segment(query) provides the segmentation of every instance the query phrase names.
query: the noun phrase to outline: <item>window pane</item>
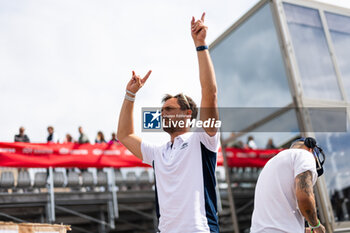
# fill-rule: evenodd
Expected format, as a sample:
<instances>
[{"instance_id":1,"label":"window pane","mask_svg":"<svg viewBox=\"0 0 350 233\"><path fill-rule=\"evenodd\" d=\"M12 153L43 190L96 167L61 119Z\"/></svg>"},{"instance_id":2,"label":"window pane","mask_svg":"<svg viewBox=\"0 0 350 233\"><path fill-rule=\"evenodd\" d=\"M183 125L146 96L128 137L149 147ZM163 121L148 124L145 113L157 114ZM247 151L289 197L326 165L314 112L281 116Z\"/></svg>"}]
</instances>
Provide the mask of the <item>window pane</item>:
<instances>
[{"instance_id":1,"label":"window pane","mask_svg":"<svg viewBox=\"0 0 350 233\"><path fill-rule=\"evenodd\" d=\"M304 96L316 99L342 100L336 76L336 75L329 51L318 10L284 3L284 8L290 33L292 38L292 42L294 49L302 82Z\"/></svg>"},{"instance_id":2,"label":"window pane","mask_svg":"<svg viewBox=\"0 0 350 233\"><path fill-rule=\"evenodd\" d=\"M348 100L350 100L350 17L335 14L326 12L325 14L327 19L327 21L331 36L335 51L336 59L340 70L345 91L347 95Z\"/></svg>"},{"instance_id":3,"label":"window pane","mask_svg":"<svg viewBox=\"0 0 350 233\"><path fill-rule=\"evenodd\" d=\"M273 144L276 148L280 148L284 145L286 144L293 139L300 137L300 133L294 132L274 132L270 133L256 132L251 132L253 133L246 134L240 137L238 137L235 141L228 143L229 147L237 147L237 145L243 145L248 148L248 136L252 136L255 143L258 149L272 149L267 147L270 139L272 140Z\"/></svg>"},{"instance_id":4,"label":"window pane","mask_svg":"<svg viewBox=\"0 0 350 233\"><path fill-rule=\"evenodd\" d=\"M350 132L349 127L347 133L317 133L316 136L318 142L324 150L326 155L326 161L324 165L324 173L327 186L331 200L332 205L335 218L335 221L346 221L350 220L349 218L350 208L350 202L347 200L350 200L350 171L349 167L350 161Z\"/></svg>"},{"instance_id":5,"label":"window pane","mask_svg":"<svg viewBox=\"0 0 350 233\"><path fill-rule=\"evenodd\" d=\"M278 107L285 106L292 102L278 40L271 12L270 5L266 4L241 25L232 32L211 50L211 54L215 68L217 79L219 94L219 107Z\"/></svg>"},{"instance_id":6,"label":"window pane","mask_svg":"<svg viewBox=\"0 0 350 233\"><path fill-rule=\"evenodd\" d=\"M296 116L296 112L292 109L280 115L257 128L241 137L237 138L236 143L242 141L244 145L248 143L247 141L249 136L253 136L255 143L259 149L263 149L267 148L267 144L270 138L276 147L283 145L292 139L300 135L299 128ZM243 118L241 121L243 122Z\"/></svg>"},{"instance_id":7,"label":"window pane","mask_svg":"<svg viewBox=\"0 0 350 233\"><path fill-rule=\"evenodd\" d=\"M299 131L299 129L295 109L293 108L284 109L283 112L279 112L280 108L246 108L219 108L220 116L220 120L222 121L221 130L223 132L282 132ZM254 124L255 128L248 128L253 126Z\"/></svg>"}]
</instances>

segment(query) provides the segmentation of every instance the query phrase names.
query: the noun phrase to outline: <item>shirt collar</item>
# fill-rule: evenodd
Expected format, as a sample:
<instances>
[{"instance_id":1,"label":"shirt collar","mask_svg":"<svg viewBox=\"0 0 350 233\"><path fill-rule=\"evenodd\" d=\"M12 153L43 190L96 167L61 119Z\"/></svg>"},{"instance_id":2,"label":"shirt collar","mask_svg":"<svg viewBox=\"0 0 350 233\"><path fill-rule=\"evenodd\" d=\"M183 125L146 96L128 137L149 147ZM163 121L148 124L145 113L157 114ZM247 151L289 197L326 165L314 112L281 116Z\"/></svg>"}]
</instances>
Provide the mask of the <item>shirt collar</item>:
<instances>
[{"instance_id":1,"label":"shirt collar","mask_svg":"<svg viewBox=\"0 0 350 233\"><path fill-rule=\"evenodd\" d=\"M189 132L187 132L185 133L180 135L174 138L174 142L175 144L178 139L179 141L180 139L181 143L188 139L191 135L193 133ZM170 140L167 144L167 148L170 148L171 144L172 144Z\"/></svg>"}]
</instances>

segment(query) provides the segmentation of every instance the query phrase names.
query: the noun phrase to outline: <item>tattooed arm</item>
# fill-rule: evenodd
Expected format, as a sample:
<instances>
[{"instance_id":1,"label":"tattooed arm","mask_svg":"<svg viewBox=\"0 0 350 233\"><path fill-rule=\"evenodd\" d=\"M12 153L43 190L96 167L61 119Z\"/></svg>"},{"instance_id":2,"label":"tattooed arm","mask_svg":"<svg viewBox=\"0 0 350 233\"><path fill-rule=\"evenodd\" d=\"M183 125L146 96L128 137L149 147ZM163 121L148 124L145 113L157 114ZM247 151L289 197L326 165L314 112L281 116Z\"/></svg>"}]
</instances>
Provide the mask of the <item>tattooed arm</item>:
<instances>
[{"instance_id":1,"label":"tattooed arm","mask_svg":"<svg viewBox=\"0 0 350 233\"><path fill-rule=\"evenodd\" d=\"M322 224L318 225L319 221L317 215L315 197L313 191L312 175L311 171L306 171L296 176L295 181L295 186L296 196L299 208L302 214L311 226L318 227L314 229L308 228L306 228L305 232L308 233L308 232L315 233L326 233L325 228Z\"/></svg>"},{"instance_id":2,"label":"tattooed arm","mask_svg":"<svg viewBox=\"0 0 350 233\"><path fill-rule=\"evenodd\" d=\"M316 226L318 223L314 193L313 192L312 175L311 171L306 171L296 176L298 177L295 178L295 183L296 195L298 203L299 208L301 212L305 218L311 225Z\"/></svg>"}]
</instances>

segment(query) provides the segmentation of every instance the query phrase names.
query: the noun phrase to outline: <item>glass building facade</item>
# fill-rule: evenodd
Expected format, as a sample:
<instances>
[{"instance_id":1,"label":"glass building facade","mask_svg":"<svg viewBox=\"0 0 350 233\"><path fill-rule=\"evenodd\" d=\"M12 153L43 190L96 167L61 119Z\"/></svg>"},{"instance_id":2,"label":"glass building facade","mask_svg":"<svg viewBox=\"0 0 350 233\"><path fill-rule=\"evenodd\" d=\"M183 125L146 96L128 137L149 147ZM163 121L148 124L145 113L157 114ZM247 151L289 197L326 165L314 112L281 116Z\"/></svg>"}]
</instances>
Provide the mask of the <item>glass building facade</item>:
<instances>
[{"instance_id":1,"label":"glass building facade","mask_svg":"<svg viewBox=\"0 0 350 233\"><path fill-rule=\"evenodd\" d=\"M247 125L247 118L236 117L231 124L244 127L233 127L240 136L234 139L244 141L251 134L260 148L264 148L268 139L272 138L275 144L279 146L286 145L297 137L302 136L310 136L315 137L326 152L325 175L317 181L316 194L319 212L322 222L326 225L329 232L350 232L350 128L349 124L350 98L350 10L311 1L291 0L262 0L211 44L210 49L216 72L219 94L219 107L232 108L269 109L266 114L258 114ZM343 119L329 117L321 123L329 125L336 124L343 120L340 130L317 130L320 126L312 115L318 115L305 108L342 108L346 114ZM223 132L224 140L229 136ZM282 125L276 131L276 125Z\"/></svg>"}]
</instances>

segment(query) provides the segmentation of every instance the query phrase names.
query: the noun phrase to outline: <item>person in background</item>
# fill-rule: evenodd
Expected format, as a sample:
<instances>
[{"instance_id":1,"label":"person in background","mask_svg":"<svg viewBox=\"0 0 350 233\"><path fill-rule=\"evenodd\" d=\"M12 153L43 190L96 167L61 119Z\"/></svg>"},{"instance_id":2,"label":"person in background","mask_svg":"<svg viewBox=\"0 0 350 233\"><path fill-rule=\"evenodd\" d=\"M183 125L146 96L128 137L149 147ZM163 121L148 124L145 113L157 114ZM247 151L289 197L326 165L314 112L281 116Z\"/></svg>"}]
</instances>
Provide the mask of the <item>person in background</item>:
<instances>
[{"instance_id":1,"label":"person in background","mask_svg":"<svg viewBox=\"0 0 350 233\"><path fill-rule=\"evenodd\" d=\"M240 141L235 142L233 145L234 148L243 149L245 148L243 141L239 140Z\"/></svg>"},{"instance_id":2,"label":"person in background","mask_svg":"<svg viewBox=\"0 0 350 233\"><path fill-rule=\"evenodd\" d=\"M266 145L266 149L275 149L278 148L274 145L273 140L272 138L269 138L267 144Z\"/></svg>"},{"instance_id":3,"label":"person in background","mask_svg":"<svg viewBox=\"0 0 350 233\"><path fill-rule=\"evenodd\" d=\"M110 142L109 140L108 145L122 145L120 141L117 139L116 134L114 131L111 135L112 136ZM115 172L120 172L120 168L114 168Z\"/></svg>"},{"instance_id":4,"label":"person in background","mask_svg":"<svg viewBox=\"0 0 350 233\"><path fill-rule=\"evenodd\" d=\"M78 130L80 135L78 141L78 143L82 144L86 143L90 143L90 142L87 136L85 135L81 126L79 126Z\"/></svg>"},{"instance_id":5,"label":"person in background","mask_svg":"<svg viewBox=\"0 0 350 233\"><path fill-rule=\"evenodd\" d=\"M119 140L117 139L116 135L117 134L113 132L111 136L112 136L111 140L107 143L110 145L115 144L117 145L120 145L121 144Z\"/></svg>"},{"instance_id":6,"label":"person in background","mask_svg":"<svg viewBox=\"0 0 350 233\"><path fill-rule=\"evenodd\" d=\"M102 131L98 131L95 141L95 144L100 144L107 143L105 139L104 134L103 135ZM104 170L101 168L97 168L97 172L102 171Z\"/></svg>"},{"instance_id":7,"label":"person in background","mask_svg":"<svg viewBox=\"0 0 350 233\"><path fill-rule=\"evenodd\" d=\"M87 136L86 135L85 133L84 135L83 129L80 125L78 128L78 130L80 135L78 141L79 144L83 144L90 143L90 142ZM88 170L87 168L79 168L81 172L84 172Z\"/></svg>"},{"instance_id":8,"label":"person in background","mask_svg":"<svg viewBox=\"0 0 350 233\"><path fill-rule=\"evenodd\" d=\"M314 138L309 137L298 139L292 143L291 147L279 153L267 162L260 174L255 189L254 209L252 217L251 233L302 233L306 232L325 233L325 229L318 218L315 197L313 187L315 185L317 178L323 174L323 165L325 157L322 150L318 145ZM305 229L305 219L308 223L309 227ZM323 161L320 161L320 155L323 155Z\"/></svg>"},{"instance_id":9,"label":"person in background","mask_svg":"<svg viewBox=\"0 0 350 233\"><path fill-rule=\"evenodd\" d=\"M253 149L257 149L257 146L254 140L253 136L249 136L247 142L247 144L248 148Z\"/></svg>"},{"instance_id":10,"label":"person in background","mask_svg":"<svg viewBox=\"0 0 350 233\"><path fill-rule=\"evenodd\" d=\"M54 131L54 130L53 126L48 126L47 129L48 132L47 143L59 143L59 140L57 135ZM49 175L49 171L47 168L46 171L47 175ZM56 171L57 168L53 169Z\"/></svg>"},{"instance_id":11,"label":"person in background","mask_svg":"<svg viewBox=\"0 0 350 233\"><path fill-rule=\"evenodd\" d=\"M54 128L52 126L48 126L47 130L48 132L47 142L50 143L59 143L59 140L55 132L54 133Z\"/></svg>"},{"instance_id":12,"label":"person in background","mask_svg":"<svg viewBox=\"0 0 350 233\"><path fill-rule=\"evenodd\" d=\"M66 134L65 138L64 143L74 143L73 137L69 134ZM70 172L74 172L75 170L75 168L66 168L66 176L67 174L67 177Z\"/></svg>"},{"instance_id":13,"label":"person in background","mask_svg":"<svg viewBox=\"0 0 350 233\"><path fill-rule=\"evenodd\" d=\"M102 131L98 131L95 141L95 143L99 144L103 143L107 143L105 139L104 134L103 135Z\"/></svg>"},{"instance_id":14,"label":"person in background","mask_svg":"<svg viewBox=\"0 0 350 233\"><path fill-rule=\"evenodd\" d=\"M73 137L69 134L66 134L65 141L63 142L68 143L74 143Z\"/></svg>"},{"instance_id":15,"label":"person in background","mask_svg":"<svg viewBox=\"0 0 350 233\"><path fill-rule=\"evenodd\" d=\"M17 135L15 135L14 140L16 142L21 142L30 143L30 139L29 138L24 132L25 132L25 129L22 125L19 129L19 134ZM26 168L20 168L18 169L20 170L16 169L17 171L15 172L22 171L28 171L28 169Z\"/></svg>"},{"instance_id":16,"label":"person in background","mask_svg":"<svg viewBox=\"0 0 350 233\"><path fill-rule=\"evenodd\" d=\"M30 141L29 137L23 132L25 132L25 128L24 127L20 127L19 130L19 134L17 135L15 135L14 140L16 142L24 142L29 143Z\"/></svg>"}]
</instances>

